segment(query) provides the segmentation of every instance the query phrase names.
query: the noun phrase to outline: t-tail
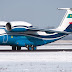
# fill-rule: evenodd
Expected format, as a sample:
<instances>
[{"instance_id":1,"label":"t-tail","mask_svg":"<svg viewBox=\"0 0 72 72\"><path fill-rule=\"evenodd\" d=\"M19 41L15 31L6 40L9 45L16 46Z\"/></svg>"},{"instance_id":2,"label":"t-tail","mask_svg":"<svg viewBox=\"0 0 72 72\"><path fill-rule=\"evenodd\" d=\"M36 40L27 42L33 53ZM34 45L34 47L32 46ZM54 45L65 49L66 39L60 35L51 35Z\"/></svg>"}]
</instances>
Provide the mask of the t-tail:
<instances>
[{"instance_id":1,"label":"t-tail","mask_svg":"<svg viewBox=\"0 0 72 72\"><path fill-rule=\"evenodd\" d=\"M67 36L67 35L72 33L72 8L57 8L60 10L66 10L66 12L59 26L55 29L46 30L48 34L48 32L54 32L53 35L50 35L50 40L52 38L53 41L50 42L52 42L60 39L66 36ZM47 37L49 38L48 35ZM56 33L56 34L55 35L55 33Z\"/></svg>"},{"instance_id":2,"label":"t-tail","mask_svg":"<svg viewBox=\"0 0 72 72\"><path fill-rule=\"evenodd\" d=\"M72 8L57 8L60 10L67 10L66 13L63 18L61 22L61 23L57 29L56 27L56 31L67 32L72 32Z\"/></svg>"}]
</instances>

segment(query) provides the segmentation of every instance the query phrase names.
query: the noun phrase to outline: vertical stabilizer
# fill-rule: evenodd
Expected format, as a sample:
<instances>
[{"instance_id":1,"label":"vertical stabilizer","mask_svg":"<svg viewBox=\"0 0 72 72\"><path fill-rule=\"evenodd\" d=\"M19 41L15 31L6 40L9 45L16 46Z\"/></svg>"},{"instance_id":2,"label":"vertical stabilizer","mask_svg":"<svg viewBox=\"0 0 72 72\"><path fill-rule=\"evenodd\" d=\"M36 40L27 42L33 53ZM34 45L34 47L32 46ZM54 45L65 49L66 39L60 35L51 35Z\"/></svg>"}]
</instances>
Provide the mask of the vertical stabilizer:
<instances>
[{"instance_id":1,"label":"vertical stabilizer","mask_svg":"<svg viewBox=\"0 0 72 72\"><path fill-rule=\"evenodd\" d=\"M60 10L66 10L66 13L63 18L59 26L56 30L61 31L63 31L72 32L72 8L57 8Z\"/></svg>"}]
</instances>

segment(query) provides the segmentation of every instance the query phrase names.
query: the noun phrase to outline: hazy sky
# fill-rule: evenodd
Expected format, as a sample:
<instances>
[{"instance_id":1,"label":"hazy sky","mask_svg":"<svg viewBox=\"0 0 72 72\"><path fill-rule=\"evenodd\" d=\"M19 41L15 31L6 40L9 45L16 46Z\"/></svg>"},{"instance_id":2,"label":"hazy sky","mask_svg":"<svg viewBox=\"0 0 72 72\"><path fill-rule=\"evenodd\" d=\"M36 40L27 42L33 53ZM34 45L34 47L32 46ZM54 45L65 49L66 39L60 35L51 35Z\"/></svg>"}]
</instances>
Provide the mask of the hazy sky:
<instances>
[{"instance_id":1,"label":"hazy sky","mask_svg":"<svg viewBox=\"0 0 72 72\"><path fill-rule=\"evenodd\" d=\"M57 10L57 8L62 8L66 7L64 8L69 7L71 8L72 6L72 0L0 0L0 20L9 21L15 21L20 20L18 21L22 20L20 21L25 21L30 23L33 24L33 25L38 27L39 26L41 28L45 28L49 26L52 26L57 27L60 23L65 12L66 11Z\"/></svg>"}]
</instances>

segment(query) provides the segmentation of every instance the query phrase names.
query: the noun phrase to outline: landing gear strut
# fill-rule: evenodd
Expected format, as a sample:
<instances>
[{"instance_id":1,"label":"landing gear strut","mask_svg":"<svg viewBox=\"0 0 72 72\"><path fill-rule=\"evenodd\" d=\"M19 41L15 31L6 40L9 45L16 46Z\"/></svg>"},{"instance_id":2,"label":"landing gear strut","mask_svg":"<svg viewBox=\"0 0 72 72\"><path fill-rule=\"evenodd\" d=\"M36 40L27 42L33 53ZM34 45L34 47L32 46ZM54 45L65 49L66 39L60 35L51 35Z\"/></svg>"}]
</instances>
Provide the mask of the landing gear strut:
<instances>
[{"instance_id":1,"label":"landing gear strut","mask_svg":"<svg viewBox=\"0 0 72 72\"><path fill-rule=\"evenodd\" d=\"M19 46L17 46L17 50L20 51L21 49L21 47Z\"/></svg>"},{"instance_id":2,"label":"landing gear strut","mask_svg":"<svg viewBox=\"0 0 72 72\"><path fill-rule=\"evenodd\" d=\"M34 52L36 50L36 46L32 45L31 47Z\"/></svg>"},{"instance_id":3,"label":"landing gear strut","mask_svg":"<svg viewBox=\"0 0 72 72\"><path fill-rule=\"evenodd\" d=\"M19 52L21 49L21 47L19 46L12 46L12 50L14 51L18 50Z\"/></svg>"},{"instance_id":4,"label":"landing gear strut","mask_svg":"<svg viewBox=\"0 0 72 72\"><path fill-rule=\"evenodd\" d=\"M12 46L12 50L15 51L16 50L16 46Z\"/></svg>"},{"instance_id":5,"label":"landing gear strut","mask_svg":"<svg viewBox=\"0 0 72 72\"><path fill-rule=\"evenodd\" d=\"M31 46L27 45L26 48L30 51L35 51L36 50L36 46L32 45Z\"/></svg>"}]
</instances>

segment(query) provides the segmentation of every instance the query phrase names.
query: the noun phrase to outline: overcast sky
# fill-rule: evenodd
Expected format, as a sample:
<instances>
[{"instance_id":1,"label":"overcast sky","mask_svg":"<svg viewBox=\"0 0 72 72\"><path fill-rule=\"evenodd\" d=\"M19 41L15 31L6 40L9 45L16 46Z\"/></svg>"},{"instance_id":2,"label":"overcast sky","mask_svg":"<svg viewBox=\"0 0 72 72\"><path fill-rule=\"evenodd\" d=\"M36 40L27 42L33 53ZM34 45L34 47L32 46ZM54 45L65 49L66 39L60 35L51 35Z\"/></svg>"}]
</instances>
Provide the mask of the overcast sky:
<instances>
[{"instance_id":1,"label":"overcast sky","mask_svg":"<svg viewBox=\"0 0 72 72\"><path fill-rule=\"evenodd\" d=\"M62 8L66 7L64 8L69 7L71 8L72 6L72 0L0 0L0 20L3 21L25 21L30 23L34 26L40 27L41 28L45 28L49 26L52 26L57 27L60 23L62 19L65 12L66 11L57 10L57 8Z\"/></svg>"}]
</instances>

